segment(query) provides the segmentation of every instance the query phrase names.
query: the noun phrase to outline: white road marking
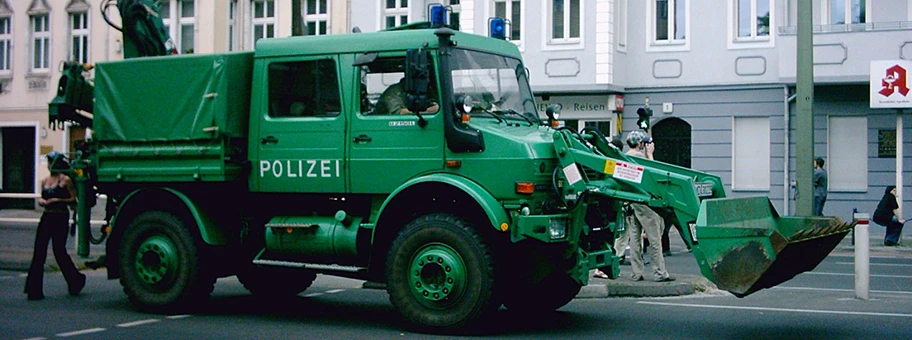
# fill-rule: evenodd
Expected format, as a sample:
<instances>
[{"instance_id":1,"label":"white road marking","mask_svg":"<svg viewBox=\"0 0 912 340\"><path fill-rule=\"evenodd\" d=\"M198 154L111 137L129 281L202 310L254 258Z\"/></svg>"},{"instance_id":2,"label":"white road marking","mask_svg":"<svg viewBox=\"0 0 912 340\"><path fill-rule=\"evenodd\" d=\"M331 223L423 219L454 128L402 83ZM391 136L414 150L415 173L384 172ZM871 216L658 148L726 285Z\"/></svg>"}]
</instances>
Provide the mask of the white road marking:
<instances>
[{"instance_id":1,"label":"white road marking","mask_svg":"<svg viewBox=\"0 0 912 340\"><path fill-rule=\"evenodd\" d=\"M100 332L107 330L104 328L89 328L91 329L87 329L70 332L56 334L56 336L61 337L67 337L81 335Z\"/></svg>"},{"instance_id":2,"label":"white road marking","mask_svg":"<svg viewBox=\"0 0 912 340\"><path fill-rule=\"evenodd\" d=\"M853 276L856 274L852 273L842 273L822 272L807 272L802 274L820 275L841 276ZM870 277L896 278L912 278L912 276L904 275L870 275Z\"/></svg>"},{"instance_id":3,"label":"white road marking","mask_svg":"<svg viewBox=\"0 0 912 340\"><path fill-rule=\"evenodd\" d=\"M303 296L309 298L311 297L314 297L324 295L324 293L310 293L312 294L307 294Z\"/></svg>"},{"instance_id":4,"label":"white road marking","mask_svg":"<svg viewBox=\"0 0 912 340\"><path fill-rule=\"evenodd\" d=\"M186 318L191 316L193 315L173 315L165 317L168 319L179 319Z\"/></svg>"},{"instance_id":5,"label":"white road marking","mask_svg":"<svg viewBox=\"0 0 912 340\"><path fill-rule=\"evenodd\" d=\"M327 294L333 294L345 291L345 289L333 289L335 290L331 290L324 292Z\"/></svg>"},{"instance_id":6,"label":"white road marking","mask_svg":"<svg viewBox=\"0 0 912 340\"><path fill-rule=\"evenodd\" d=\"M799 290L825 291L842 292L854 292L854 289L846 289L826 288L804 287L788 287L776 286L771 289ZM912 295L912 291L891 291L875 290L871 290L870 293L889 294L907 294Z\"/></svg>"},{"instance_id":7,"label":"white road marking","mask_svg":"<svg viewBox=\"0 0 912 340\"><path fill-rule=\"evenodd\" d=\"M126 328L127 327L132 327L147 324L158 322L161 320L155 319L144 319L146 320L142 320L125 323L115 325L118 327Z\"/></svg>"},{"instance_id":8,"label":"white road marking","mask_svg":"<svg viewBox=\"0 0 912 340\"><path fill-rule=\"evenodd\" d=\"M912 314L896 313L866 312L841 311L801 309L775 308L763 307L737 306L702 305L696 304L669 303L664 302L639 301L638 304L661 305L665 306L717 309L748 310L751 311L771 311L776 312L799 313L822 314L852 315L855 316L880 316L897 317L912 318Z\"/></svg>"},{"instance_id":9,"label":"white road marking","mask_svg":"<svg viewBox=\"0 0 912 340\"><path fill-rule=\"evenodd\" d=\"M903 267L907 267L910 265L908 264L897 264L877 263L871 263L868 265L873 266L884 266ZM855 263L853 262L835 262L835 264L846 265L853 265L854 267Z\"/></svg>"},{"instance_id":10,"label":"white road marking","mask_svg":"<svg viewBox=\"0 0 912 340\"><path fill-rule=\"evenodd\" d=\"M24 340L44 340L47 338L41 337L37 337L33 338L23 339Z\"/></svg>"}]
</instances>

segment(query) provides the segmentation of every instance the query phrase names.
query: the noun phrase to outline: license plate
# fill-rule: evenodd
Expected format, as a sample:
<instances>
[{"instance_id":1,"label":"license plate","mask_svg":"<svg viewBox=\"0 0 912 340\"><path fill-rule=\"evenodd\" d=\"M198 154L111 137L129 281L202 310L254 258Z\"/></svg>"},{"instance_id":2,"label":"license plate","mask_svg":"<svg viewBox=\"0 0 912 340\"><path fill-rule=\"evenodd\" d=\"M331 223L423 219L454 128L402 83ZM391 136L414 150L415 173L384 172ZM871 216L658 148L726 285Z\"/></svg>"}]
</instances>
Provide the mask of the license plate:
<instances>
[{"instance_id":1,"label":"license plate","mask_svg":"<svg viewBox=\"0 0 912 340\"><path fill-rule=\"evenodd\" d=\"M712 185L713 187L712 183L696 183L695 186L697 194L700 197L709 197L713 196Z\"/></svg>"}]
</instances>

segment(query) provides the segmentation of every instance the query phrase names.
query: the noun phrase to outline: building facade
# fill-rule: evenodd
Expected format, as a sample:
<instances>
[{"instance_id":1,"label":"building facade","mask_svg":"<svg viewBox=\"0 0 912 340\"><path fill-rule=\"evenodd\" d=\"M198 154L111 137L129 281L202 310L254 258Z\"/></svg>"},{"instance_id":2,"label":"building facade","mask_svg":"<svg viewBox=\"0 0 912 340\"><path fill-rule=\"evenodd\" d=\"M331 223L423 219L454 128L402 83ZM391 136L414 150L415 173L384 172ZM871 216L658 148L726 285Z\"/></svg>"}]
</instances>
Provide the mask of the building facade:
<instances>
[{"instance_id":1,"label":"building facade","mask_svg":"<svg viewBox=\"0 0 912 340\"><path fill-rule=\"evenodd\" d=\"M780 214L794 211L795 190L789 185L798 166L812 166L811 160L795 160L795 101L797 0L726 0L720 1L664 0L166 0L161 14L180 53L205 53L252 49L257 39L296 35L368 32L427 19L428 4L442 3L450 7L452 22L462 31L486 35L490 16L509 19L508 37L522 52L542 112L549 103L561 103L563 124L577 128L596 126L608 135L635 130L636 109L648 105L653 111L651 132L657 143L657 159L721 175L731 196L769 195ZM851 218L852 209L871 213L886 186L895 183L896 155L889 138L895 136L897 110L871 109L868 105L869 61L912 58L912 0L813 0L815 97L815 155L825 158L831 186L824 214ZM51 129L47 124L46 104L53 96L61 60L77 60L91 63L122 58L120 33L105 23L98 2L85 0L0 0L0 128L3 166L0 171L4 193L35 194L37 179L46 174L40 156L51 150L68 150L72 141L86 134L78 128ZM115 8L108 10L111 21L120 23ZM908 195L910 179L902 192Z\"/></svg>"}]
</instances>

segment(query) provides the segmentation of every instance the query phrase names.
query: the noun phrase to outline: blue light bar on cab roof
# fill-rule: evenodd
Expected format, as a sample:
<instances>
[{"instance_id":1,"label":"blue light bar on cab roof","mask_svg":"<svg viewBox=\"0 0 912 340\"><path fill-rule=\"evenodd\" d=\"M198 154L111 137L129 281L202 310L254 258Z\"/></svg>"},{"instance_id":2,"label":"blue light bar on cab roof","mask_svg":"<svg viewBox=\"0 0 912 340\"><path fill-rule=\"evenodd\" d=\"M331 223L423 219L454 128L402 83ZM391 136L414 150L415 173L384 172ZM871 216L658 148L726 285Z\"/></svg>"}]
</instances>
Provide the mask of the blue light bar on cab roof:
<instances>
[{"instance_id":1,"label":"blue light bar on cab roof","mask_svg":"<svg viewBox=\"0 0 912 340\"><path fill-rule=\"evenodd\" d=\"M445 5L439 4L431 4L430 7L430 19L431 27L436 28L442 27L446 25L446 15L447 9Z\"/></svg>"},{"instance_id":2,"label":"blue light bar on cab roof","mask_svg":"<svg viewBox=\"0 0 912 340\"><path fill-rule=\"evenodd\" d=\"M506 30L505 28L506 24L504 19L495 17L489 19L489 33L490 37L504 40L506 37Z\"/></svg>"}]
</instances>

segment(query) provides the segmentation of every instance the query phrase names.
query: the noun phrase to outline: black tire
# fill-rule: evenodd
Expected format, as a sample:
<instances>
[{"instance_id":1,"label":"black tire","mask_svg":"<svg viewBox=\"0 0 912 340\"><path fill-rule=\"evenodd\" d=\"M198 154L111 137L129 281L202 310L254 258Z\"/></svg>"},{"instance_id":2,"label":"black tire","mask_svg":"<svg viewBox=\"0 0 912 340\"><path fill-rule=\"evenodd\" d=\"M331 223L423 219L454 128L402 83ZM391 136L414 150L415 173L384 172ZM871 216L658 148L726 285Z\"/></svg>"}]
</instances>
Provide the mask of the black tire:
<instances>
[{"instance_id":1,"label":"black tire","mask_svg":"<svg viewBox=\"0 0 912 340\"><path fill-rule=\"evenodd\" d=\"M278 267L262 267L251 264L249 268L237 274L238 279L246 289L255 295L271 299L293 297L309 288L316 278L316 273L310 270Z\"/></svg>"},{"instance_id":2,"label":"black tire","mask_svg":"<svg viewBox=\"0 0 912 340\"><path fill-rule=\"evenodd\" d=\"M553 272L540 282L536 283L528 282L518 282L516 287L505 297L504 302L505 307L512 311L516 311L534 313L552 311L562 307L574 299L576 295L580 292L582 286L565 273Z\"/></svg>"},{"instance_id":3,"label":"black tire","mask_svg":"<svg viewBox=\"0 0 912 340\"><path fill-rule=\"evenodd\" d=\"M186 228L183 221L174 215L163 211L147 211L132 221L125 231L118 251L121 276L120 282L131 303L142 311L158 313L168 313L180 311L199 302L206 300L213 289L216 277L210 274L203 268L201 252L203 243Z\"/></svg>"},{"instance_id":4,"label":"black tire","mask_svg":"<svg viewBox=\"0 0 912 340\"><path fill-rule=\"evenodd\" d=\"M480 320L482 316L497 309L500 304L492 299L495 280L494 260L489 247L469 222L453 215L438 213L420 217L411 222L402 230L394 241L387 257L387 289L392 303L400 312L405 319L420 330L431 332L444 332L461 331L463 327Z\"/></svg>"}]
</instances>

